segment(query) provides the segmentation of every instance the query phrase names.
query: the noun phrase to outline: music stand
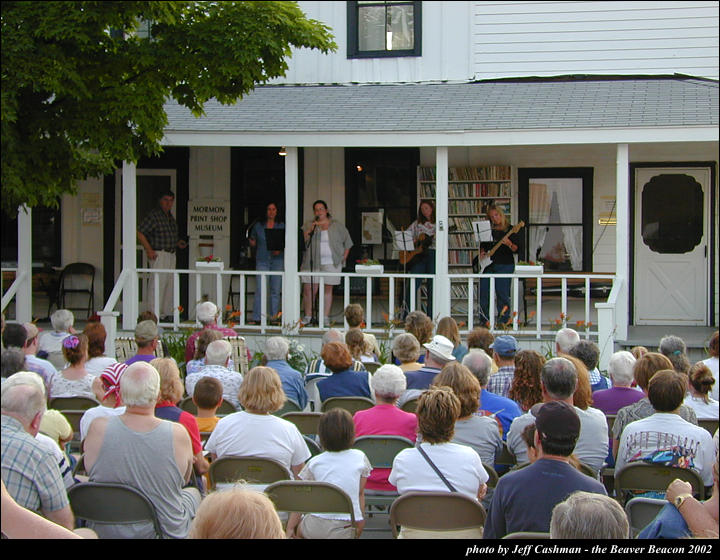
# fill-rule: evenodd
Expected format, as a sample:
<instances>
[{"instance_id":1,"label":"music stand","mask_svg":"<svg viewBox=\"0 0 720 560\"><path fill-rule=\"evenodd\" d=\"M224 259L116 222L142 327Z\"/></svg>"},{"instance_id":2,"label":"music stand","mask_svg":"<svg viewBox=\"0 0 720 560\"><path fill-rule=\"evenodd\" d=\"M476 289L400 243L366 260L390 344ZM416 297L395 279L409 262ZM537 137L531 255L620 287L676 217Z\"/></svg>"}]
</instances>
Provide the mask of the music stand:
<instances>
[{"instance_id":1,"label":"music stand","mask_svg":"<svg viewBox=\"0 0 720 560\"><path fill-rule=\"evenodd\" d=\"M393 246L396 251L413 251L415 248L412 234L413 233L403 230L393 232ZM402 304L399 310L399 312L403 318L409 313L409 309L406 296L407 285L407 281L403 281L403 293ZM403 274L406 274L407 262L406 259L403 263Z\"/></svg>"}]
</instances>

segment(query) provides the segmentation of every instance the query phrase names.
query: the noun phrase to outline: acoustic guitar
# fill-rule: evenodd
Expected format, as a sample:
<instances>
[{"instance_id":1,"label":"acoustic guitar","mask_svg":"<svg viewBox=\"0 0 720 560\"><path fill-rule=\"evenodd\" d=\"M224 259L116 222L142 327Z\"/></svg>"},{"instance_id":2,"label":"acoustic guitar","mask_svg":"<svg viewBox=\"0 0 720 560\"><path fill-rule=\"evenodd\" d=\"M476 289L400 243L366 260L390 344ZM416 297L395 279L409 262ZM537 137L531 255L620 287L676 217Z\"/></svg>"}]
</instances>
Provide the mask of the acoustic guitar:
<instances>
[{"instance_id":1,"label":"acoustic guitar","mask_svg":"<svg viewBox=\"0 0 720 560\"><path fill-rule=\"evenodd\" d=\"M490 251L486 252L485 257L481 258L480 255L480 247L478 250L478 256L474 257L472 264L473 273L483 272L492 262L491 258L498 249L509 236L518 232L525 225L524 221L520 221L507 232L504 237L495 244Z\"/></svg>"},{"instance_id":2,"label":"acoustic guitar","mask_svg":"<svg viewBox=\"0 0 720 560\"><path fill-rule=\"evenodd\" d=\"M427 250L432 245L433 238L422 233L415 244L415 249L411 251L406 251L400 250L398 259L401 265L409 265L413 259Z\"/></svg>"}]
</instances>

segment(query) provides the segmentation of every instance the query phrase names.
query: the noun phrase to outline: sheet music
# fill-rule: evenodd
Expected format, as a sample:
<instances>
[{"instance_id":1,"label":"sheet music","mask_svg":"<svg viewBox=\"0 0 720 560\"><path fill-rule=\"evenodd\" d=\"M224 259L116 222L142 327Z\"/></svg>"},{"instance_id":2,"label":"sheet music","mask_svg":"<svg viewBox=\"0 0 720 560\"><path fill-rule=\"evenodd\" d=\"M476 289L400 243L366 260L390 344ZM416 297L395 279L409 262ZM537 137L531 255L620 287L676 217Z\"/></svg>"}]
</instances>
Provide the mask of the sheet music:
<instances>
[{"instance_id":1,"label":"sheet music","mask_svg":"<svg viewBox=\"0 0 720 560\"><path fill-rule=\"evenodd\" d=\"M395 250L411 251L415 249L413 240L412 233L408 231L393 231L394 248Z\"/></svg>"},{"instance_id":2,"label":"sheet music","mask_svg":"<svg viewBox=\"0 0 720 560\"><path fill-rule=\"evenodd\" d=\"M491 225L488 219L479 221L472 222L473 229L475 241L479 243L482 242L492 242L493 240L491 229Z\"/></svg>"}]
</instances>

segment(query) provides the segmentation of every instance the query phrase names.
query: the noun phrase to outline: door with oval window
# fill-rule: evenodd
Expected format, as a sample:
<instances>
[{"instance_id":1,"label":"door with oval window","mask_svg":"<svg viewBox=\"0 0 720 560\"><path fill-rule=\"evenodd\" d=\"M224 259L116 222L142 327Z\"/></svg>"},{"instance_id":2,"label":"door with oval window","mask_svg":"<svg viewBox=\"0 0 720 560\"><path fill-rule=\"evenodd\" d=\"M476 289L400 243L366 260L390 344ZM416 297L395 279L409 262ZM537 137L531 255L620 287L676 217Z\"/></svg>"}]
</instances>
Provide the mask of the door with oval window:
<instances>
[{"instance_id":1,"label":"door with oval window","mask_svg":"<svg viewBox=\"0 0 720 560\"><path fill-rule=\"evenodd\" d=\"M710 168L674 167L635 167L635 208L634 307L634 323L638 325L707 325L709 309L709 275L708 256L709 234L709 207L711 172Z\"/></svg>"}]
</instances>

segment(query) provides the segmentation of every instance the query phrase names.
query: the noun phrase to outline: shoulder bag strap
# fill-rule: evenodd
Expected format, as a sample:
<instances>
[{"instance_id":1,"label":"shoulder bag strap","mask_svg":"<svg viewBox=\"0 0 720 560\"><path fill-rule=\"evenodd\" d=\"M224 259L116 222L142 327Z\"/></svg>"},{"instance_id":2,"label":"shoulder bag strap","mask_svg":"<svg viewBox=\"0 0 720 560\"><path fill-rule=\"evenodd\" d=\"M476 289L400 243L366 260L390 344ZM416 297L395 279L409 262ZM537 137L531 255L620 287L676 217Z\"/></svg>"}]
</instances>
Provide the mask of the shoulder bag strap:
<instances>
[{"instance_id":1,"label":"shoulder bag strap","mask_svg":"<svg viewBox=\"0 0 720 560\"><path fill-rule=\"evenodd\" d=\"M422 448L421 445L418 445L417 449L423 457L438 475L442 480L451 492L457 492L453 485L449 482L439 469L432 461L426 453Z\"/></svg>"}]
</instances>

